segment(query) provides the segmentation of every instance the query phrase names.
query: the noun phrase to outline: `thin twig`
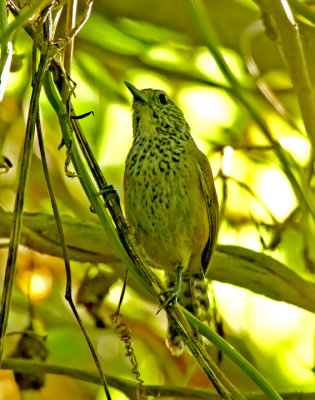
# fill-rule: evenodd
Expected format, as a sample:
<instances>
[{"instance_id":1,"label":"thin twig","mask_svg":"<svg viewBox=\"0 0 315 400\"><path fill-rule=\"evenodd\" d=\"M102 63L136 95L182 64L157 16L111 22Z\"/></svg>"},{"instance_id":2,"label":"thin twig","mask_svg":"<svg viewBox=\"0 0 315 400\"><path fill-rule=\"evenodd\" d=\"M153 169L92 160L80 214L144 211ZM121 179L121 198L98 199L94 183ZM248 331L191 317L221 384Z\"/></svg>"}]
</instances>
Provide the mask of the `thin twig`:
<instances>
[{"instance_id":1,"label":"thin twig","mask_svg":"<svg viewBox=\"0 0 315 400\"><path fill-rule=\"evenodd\" d=\"M269 399L282 400L281 396L274 389L266 380L251 364L230 345L222 338L215 332L207 327L203 324L188 311L183 308L183 312L187 318L200 333L206 337L221 350L238 365L242 367L242 368L263 391L267 395Z\"/></svg>"},{"instance_id":2,"label":"thin twig","mask_svg":"<svg viewBox=\"0 0 315 400\"><path fill-rule=\"evenodd\" d=\"M241 49L248 70L255 80L257 87L266 100L281 118L287 124L297 131L302 135L303 133L291 114L287 109L261 74L259 67L256 62L252 50L252 43L253 39L265 32L264 31L264 26L260 20L255 22L245 29L240 41Z\"/></svg>"},{"instance_id":3,"label":"thin twig","mask_svg":"<svg viewBox=\"0 0 315 400\"><path fill-rule=\"evenodd\" d=\"M0 66L0 101L2 101L4 95L6 84L9 74L12 59L13 51L12 42L9 41L8 37L7 40L1 43ZM2 1L0 5L0 37L2 37L8 25L7 10L5 1Z\"/></svg>"},{"instance_id":4,"label":"thin twig","mask_svg":"<svg viewBox=\"0 0 315 400\"><path fill-rule=\"evenodd\" d=\"M153 295L160 300L160 305L164 304L166 297L160 295L163 287L157 278L144 263L135 249L136 245L133 237L130 233L120 207L118 196L106 191L108 187L104 177L100 174L99 178L104 184L97 182L100 189L100 192L105 199L107 210L103 205L82 160L78 150L76 141L72 138L66 113L66 107L61 101L60 97L57 93L51 78L51 73L45 83L45 89L48 97L57 112L63 134L64 141L68 149L71 145L71 159L78 176L95 212L98 216L102 225L106 231L110 230L114 244L121 255L128 268ZM167 308L170 317L182 335L187 345L198 361L200 365L220 394L224 399L243 399L244 397L235 389L231 383L228 390L213 371L216 367L208 354L202 346L195 339L194 333L190 326L183 315L178 308L176 306ZM92 153L87 153L87 160L89 164L94 158ZM100 171L99 167L96 163L95 170L92 162L92 173L95 177L94 171ZM79 126L79 122L75 119L72 123ZM229 394L231 389L234 395Z\"/></svg>"},{"instance_id":5,"label":"thin twig","mask_svg":"<svg viewBox=\"0 0 315 400\"><path fill-rule=\"evenodd\" d=\"M274 300L288 303L311 312L315 314L315 283L307 279L307 275L303 277L275 259L268 255L239 246L217 245L208 273L206 278L241 287ZM67 216L62 216L62 220L67 242L69 246L69 259L81 262L104 263L111 265L113 272L123 280L125 272L125 265L119 253L112 243L109 232L105 232L100 223L91 221L86 222ZM21 244L29 248L41 253L58 257L62 256L58 240L54 217L45 213L39 214L25 213L23 219ZM9 237L12 217L12 213L6 212L0 206L0 240ZM131 275L128 283L144 300L153 301L153 296ZM4 247L9 246L5 242Z\"/></svg>"},{"instance_id":6,"label":"thin twig","mask_svg":"<svg viewBox=\"0 0 315 400\"><path fill-rule=\"evenodd\" d=\"M159 281L143 262L137 253L133 237L129 232L120 209L117 197L105 195L102 191L107 187L96 180L98 186L103 195L107 206L115 223L116 227L113 224L98 195L93 181L91 181L89 174L85 169L82 161L75 141L71 134L69 118L65 104L61 102L59 97L54 93L55 89L50 72L48 78L45 83L45 88L50 101L57 111L65 142L70 152L75 169L94 210L98 215L103 226L110 231L115 244L120 254L130 270L133 272L150 292L163 304L165 300L164 296L159 296L162 287ZM203 369L215 386L218 392L224 398L244 398L230 383L228 391L226 388L213 372L214 369L213 362L205 351L201 344L195 341L194 333L181 312L177 306L167 308L170 317L177 326L187 345L195 356ZM56 74L61 81L65 79L63 72L57 62L55 62Z\"/></svg>"},{"instance_id":7,"label":"thin twig","mask_svg":"<svg viewBox=\"0 0 315 400\"><path fill-rule=\"evenodd\" d=\"M45 153L41 127L39 116L37 114L36 124L38 135L39 144L43 168L53 211L56 223L66 270L66 290L65 297L68 302L73 313L84 335L89 347L100 377L107 399L111 400L111 398L107 383L103 373L102 368L92 343L83 325L74 303L72 296L71 271L70 266L68 250L65 240L65 238L56 200L54 194L50 179ZM72 0L68 6L71 10L70 14L66 15L71 19L66 28L70 29L75 24L76 6L76 0ZM69 48L67 54L67 58L68 60L67 65L70 73L70 68L72 60L73 43L72 40L69 44ZM66 91L64 96L67 98L70 92ZM75 5L71 5L74 1Z\"/></svg>"},{"instance_id":8,"label":"thin twig","mask_svg":"<svg viewBox=\"0 0 315 400\"><path fill-rule=\"evenodd\" d=\"M67 36L64 40L67 45L70 43L83 27L89 18L92 8L93 4L93 0L86 0L86 8L84 14L82 18L77 25L75 22L76 10L77 4L77 0L72 0L72 1L68 3L73 3L73 5L68 4L68 10L69 20L72 19L71 28L69 31L67 28ZM67 15L67 19L68 21L68 17ZM65 67L66 69L66 64Z\"/></svg>"},{"instance_id":9,"label":"thin twig","mask_svg":"<svg viewBox=\"0 0 315 400\"><path fill-rule=\"evenodd\" d=\"M210 21L208 17L206 9L202 0L186 0L191 8L194 17L206 44L209 50L223 74L232 87L234 97L246 108L253 119L259 127L268 141L273 147L275 153L281 164L282 168L288 179L296 196L305 206L311 214L315 221L315 207L312 199L312 195L306 184L300 184L293 171L299 172L301 182L305 179L296 163L289 159L287 152L281 146L277 139L274 138L260 112L254 104L248 94L243 92L239 83L224 58L220 50L217 37ZM274 0L269 0L271 4ZM294 164L294 170L292 167Z\"/></svg>"},{"instance_id":10,"label":"thin twig","mask_svg":"<svg viewBox=\"0 0 315 400\"><path fill-rule=\"evenodd\" d=\"M50 61L47 53L41 55L39 65L33 83L33 88L31 97L28 117L20 167L20 173L13 215L13 219L10 237L10 242L6 269L0 309L0 365L1 363L10 305L17 258L18 248L20 241L21 228L23 213L25 189L27 179L30 165L35 128L35 123L38 112L38 102L44 76Z\"/></svg>"},{"instance_id":11,"label":"thin twig","mask_svg":"<svg viewBox=\"0 0 315 400\"><path fill-rule=\"evenodd\" d=\"M66 292L65 297L68 302L75 317L84 335L90 349L92 355L100 377L100 380L104 388L107 399L110 400L111 398L105 376L102 371L101 365L98 358L93 345L84 327L80 317L77 311L72 297L71 272L68 250L65 239L64 232L58 208L51 182L45 152L43 139L39 115L37 115L36 124L38 136L38 139L43 169L48 190L55 219L63 255L66 272Z\"/></svg>"},{"instance_id":12,"label":"thin twig","mask_svg":"<svg viewBox=\"0 0 315 400\"><path fill-rule=\"evenodd\" d=\"M78 1L76 0L71 0L67 3L66 32L68 38L70 39L66 40L66 44L67 43L65 47L64 54L64 67L66 72L70 77L72 63L74 44L74 38L70 36L72 30L75 25L76 21L77 7Z\"/></svg>"},{"instance_id":13,"label":"thin twig","mask_svg":"<svg viewBox=\"0 0 315 400\"><path fill-rule=\"evenodd\" d=\"M43 1L41 0L37 0L39 1L33 3L30 8L27 8L26 11L21 12L7 27L1 36L0 41L1 45L7 41L10 37L12 33L16 31L18 28L23 27L26 22L33 16L35 15L39 8L44 9L48 6L50 7L54 5L52 3L51 5L51 0L47 0ZM6 2L3 0L4 4Z\"/></svg>"},{"instance_id":14,"label":"thin twig","mask_svg":"<svg viewBox=\"0 0 315 400\"><path fill-rule=\"evenodd\" d=\"M299 26L290 7L290 1L286 0L268 0L262 4L261 0L257 3L271 16L273 27L277 33L278 43L286 61L293 86L296 92L305 128L312 146L312 155L314 158L315 146L315 98L308 67L302 42Z\"/></svg>"}]
</instances>

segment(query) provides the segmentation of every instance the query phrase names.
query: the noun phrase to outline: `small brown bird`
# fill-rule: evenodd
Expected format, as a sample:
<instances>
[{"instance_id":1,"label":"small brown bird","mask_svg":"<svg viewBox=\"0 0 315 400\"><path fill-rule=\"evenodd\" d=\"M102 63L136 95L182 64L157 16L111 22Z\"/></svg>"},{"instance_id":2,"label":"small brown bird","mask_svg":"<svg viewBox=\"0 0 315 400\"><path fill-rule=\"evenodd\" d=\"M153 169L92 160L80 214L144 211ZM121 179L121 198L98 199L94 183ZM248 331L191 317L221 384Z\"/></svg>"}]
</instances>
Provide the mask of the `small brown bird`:
<instances>
[{"instance_id":1,"label":"small brown bird","mask_svg":"<svg viewBox=\"0 0 315 400\"><path fill-rule=\"evenodd\" d=\"M124 180L125 206L127 219L134 229L137 242L149 257L156 268L162 268L165 272L165 277L167 288L165 292L169 296L165 306L176 300L202 321L210 322L209 305L205 276L215 247L218 225L218 203L211 168L207 158L197 147L190 133L190 128L182 112L167 95L164 91L149 89L139 90L128 82L124 82L133 95L133 143L126 160ZM173 355L180 355L184 349L184 343L174 328L170 325L166 342Z\"/></svg>"}]
</instances>

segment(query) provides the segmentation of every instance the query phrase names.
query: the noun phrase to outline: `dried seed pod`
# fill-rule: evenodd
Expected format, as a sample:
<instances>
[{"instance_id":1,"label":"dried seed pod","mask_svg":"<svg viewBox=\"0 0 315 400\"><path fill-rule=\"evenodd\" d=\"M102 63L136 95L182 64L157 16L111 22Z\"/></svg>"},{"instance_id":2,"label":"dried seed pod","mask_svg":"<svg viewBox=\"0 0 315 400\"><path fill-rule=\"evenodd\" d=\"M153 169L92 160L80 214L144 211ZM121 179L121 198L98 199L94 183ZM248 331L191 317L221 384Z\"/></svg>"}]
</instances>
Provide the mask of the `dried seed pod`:
<instances>
[{"instance_id":1,"label":"dried seed pod","mask_svg":"<svg viewBox=\"0 0 315 400\"><path fill-rule=\"evenodd\" d=\"M48 355L48 351L45 345L45 337L38 335L31 331L25 331L19 341L15 350L11 356L13 358L17 358L30 359L36 361L45 361ZM44 386L45 380L45 375L40 373L26 373L14 372L16 382L21 390L25 390L30 389L39 390Z\"/></svg>"},{"instance_id":2,"label":"dried seed pod","mask_svg":"<svg viewBox=\"0 0 315 400\"><path fill-rule=\"evenodd\" d=\"M111 273L95 265L92 265L88 267L84 277L80 285L77 296L77 303L85 306L87 310L90 314L95 320L96 326L100 328L105 328L106 326L105 322L100 314L100 308L103 301L105 297L109 292L112 285L116 282L117 278Z\"/></svg>"}]
</instances>

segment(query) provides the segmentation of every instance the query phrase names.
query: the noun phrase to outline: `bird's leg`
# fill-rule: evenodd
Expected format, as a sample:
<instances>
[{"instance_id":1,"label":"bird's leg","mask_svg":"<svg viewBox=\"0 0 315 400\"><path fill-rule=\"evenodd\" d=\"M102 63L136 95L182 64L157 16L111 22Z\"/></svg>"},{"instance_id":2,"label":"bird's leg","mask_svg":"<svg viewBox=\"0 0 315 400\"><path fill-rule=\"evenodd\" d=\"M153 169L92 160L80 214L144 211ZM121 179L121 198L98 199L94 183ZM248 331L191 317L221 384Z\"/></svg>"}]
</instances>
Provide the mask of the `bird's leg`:
<instances>
[{"instance_id":1,"label":"bird's leg","mask_svg":"<svg viewBox=\"0 0 315 400\"><path fill-rule=\"evenodd\" d=\"M176 279L173 285L170 287L160 292L160 295L167 295L167 299L163 302L162 306L162 310L163 309L170 305L171 301L175 304L176 304L181 289L182 277L182 273L183 265L179 264L176 269Z\"/></svg>"}]
</instances>

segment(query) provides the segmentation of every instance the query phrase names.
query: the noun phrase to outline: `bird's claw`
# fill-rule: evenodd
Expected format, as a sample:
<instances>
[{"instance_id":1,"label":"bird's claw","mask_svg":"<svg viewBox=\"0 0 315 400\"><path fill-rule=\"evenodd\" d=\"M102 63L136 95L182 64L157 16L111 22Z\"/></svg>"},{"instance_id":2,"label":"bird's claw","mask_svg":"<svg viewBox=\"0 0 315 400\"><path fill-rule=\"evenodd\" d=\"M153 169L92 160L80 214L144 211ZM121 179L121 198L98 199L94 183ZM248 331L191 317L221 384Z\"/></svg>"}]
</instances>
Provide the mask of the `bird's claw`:
<instances>
[{"instance_id":1,"label":"bird's claw","mask_svg":"<svg viewBox=\"0 0 315 400\"><path fill-rule=\"evenodd\" d=\"M174 285L161 291L159 296L163 296L167 295L167 297L165 301L164 300L161 307L158 311L157 314L163 309L171 305L175 305L178 300L178 298L181 288L181 283L182 279L181 276L182 266L178 264L177 271L177 279Z\"/></svg>"},{"instance_id":2,"label":"bird's claw","mask_svg":"<svg viewBox=\"0 0 315 400\"><path fill-rule=\"evenodd\" d=\"M173 287L168 288L160 292L160 296L164 296L167 295L167 297L165 301L162 304L161 308L158 312L162 309L164 309L173 303L176 304L177 300L178 300L179 290L181 288L177 287L173 286Z\"/></svg>"}]
</instances>

